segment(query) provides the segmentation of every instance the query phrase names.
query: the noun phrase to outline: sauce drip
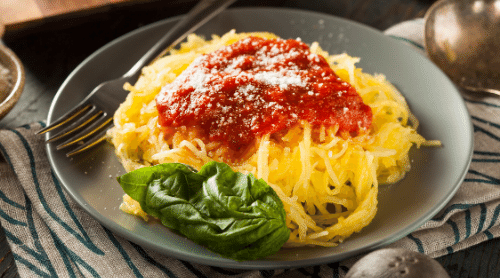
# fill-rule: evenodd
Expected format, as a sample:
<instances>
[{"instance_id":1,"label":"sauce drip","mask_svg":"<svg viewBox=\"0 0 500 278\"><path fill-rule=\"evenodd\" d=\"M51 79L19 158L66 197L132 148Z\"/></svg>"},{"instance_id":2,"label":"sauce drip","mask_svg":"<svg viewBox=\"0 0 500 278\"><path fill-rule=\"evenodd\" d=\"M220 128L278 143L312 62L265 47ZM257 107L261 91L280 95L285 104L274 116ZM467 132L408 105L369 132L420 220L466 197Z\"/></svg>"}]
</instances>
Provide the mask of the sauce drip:
<instances>
[{"instance_id":1,"label":"sauce drip","mask_svg":"<svg viewBox=\"0 0 500 278\"><path fill-rule=\"evenodd\" d=\"M164 86L155 100L159 114L159 124L164 127L198 126L211 141L221 142L235 151L244 149L259 136L285 131L304 119L316 128L322 125L327 127L339 125L338 133L358 134L361 129L369 129L373 117L370 107L365 104L352 86L339 78L330 67L323 57L310 52L306 44L296 40L268 39L249 37L212 53L200 56L170 84Z\"/></svg>"}]
</instances>

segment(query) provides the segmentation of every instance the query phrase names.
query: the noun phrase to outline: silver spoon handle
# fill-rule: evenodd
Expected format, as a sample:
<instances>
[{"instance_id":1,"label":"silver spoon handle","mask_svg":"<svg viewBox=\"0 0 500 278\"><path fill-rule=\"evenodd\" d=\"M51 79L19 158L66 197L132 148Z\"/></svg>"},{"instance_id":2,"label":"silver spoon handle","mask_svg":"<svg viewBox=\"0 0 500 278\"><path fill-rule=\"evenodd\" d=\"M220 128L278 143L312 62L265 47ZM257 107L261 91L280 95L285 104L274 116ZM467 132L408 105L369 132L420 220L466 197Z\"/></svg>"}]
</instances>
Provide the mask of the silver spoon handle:
<instances>
[{"instance_id":1,"label":"silver spoon handle","mask_svg":"<svg viewBox=\"0 0 500 278\"><path fill-rule=\"evenodd\" d=\"M470 91L479 93L484 92L498 95L499 97L500 95L500 90L489 88L479 87L475 87L464 85L459 85L463 88Z\"/></svg>"},{"instance_id":2,"label":"silver spoon handle","mask_svg":"<svg viewBox=\"0 0 500 278\"><path fill-rule=\"evenodd\" d=\"M128 77L139 76L142 68L168 52L185 38L189 34L197 29L209 20L221 12L236 0L202 0L192 9L172 28L147 52L132 67L123 77Z\"/></svg>"}]
</instances>

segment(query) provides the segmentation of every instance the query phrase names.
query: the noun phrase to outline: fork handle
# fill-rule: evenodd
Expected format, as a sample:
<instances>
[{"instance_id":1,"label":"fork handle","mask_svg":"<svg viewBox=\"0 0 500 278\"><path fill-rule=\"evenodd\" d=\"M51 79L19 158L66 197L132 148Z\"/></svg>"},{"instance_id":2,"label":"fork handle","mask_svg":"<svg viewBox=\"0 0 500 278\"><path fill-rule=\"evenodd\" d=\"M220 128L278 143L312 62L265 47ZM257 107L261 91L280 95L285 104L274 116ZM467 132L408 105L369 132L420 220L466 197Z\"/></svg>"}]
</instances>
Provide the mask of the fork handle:
<instances>
[{"instance_id":1,"label":"fork handle","mask_svg":"<svg viewBox=\"0 0 500 278\"><path fill-rule=\"evenodd\" d=\"M143 67L151 63L168 52L185 38L189 34L197 29L209 20L224 10L224 9L237 0L202 0L193 8L149 50L132 67L123 77L132 78L136 80L139 76Z\"/></svg>"}]
</instances>

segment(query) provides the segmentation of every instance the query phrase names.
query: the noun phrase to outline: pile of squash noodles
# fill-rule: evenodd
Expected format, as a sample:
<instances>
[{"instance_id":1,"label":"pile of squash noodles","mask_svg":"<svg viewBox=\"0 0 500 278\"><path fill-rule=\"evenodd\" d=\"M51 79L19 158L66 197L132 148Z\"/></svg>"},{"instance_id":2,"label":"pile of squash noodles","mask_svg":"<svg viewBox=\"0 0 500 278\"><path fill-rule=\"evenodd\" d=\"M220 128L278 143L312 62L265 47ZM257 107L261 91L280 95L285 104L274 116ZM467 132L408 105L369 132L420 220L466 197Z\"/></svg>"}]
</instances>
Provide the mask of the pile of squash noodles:
<instances>
[{"instance_id":1,"label":"pile of squash noodles","mask_svg":"<svg viewBox=\"0 0 500 278\"><path fill-rule=\"evenodd\" d=\"M409 150L414 145L436 145L440 142L426 140L417 133L418 122L411 113L402 95L381 75L369 75L354 65L360 60L346 54L330 55L314 43L310 47L311 52L324 56L337 75L355 88L365 103L371 107L373 116L371 129L354 137L348 136L337 136L337 127L325 127L313 128L306 122L301 122L278 138L276 134L268 134L257 139L242 160L228 159L226 150L220 143L204 141L199 138L196 127L181 127L172 134L159 125L155 97L164 85L172 82L199 55L211 52L251 35L266 38L277 38L271 33L236 33L232 31L220 37L214 35L210 41L192 34L179 48L144 69L141 77L134 85L124 84L129 94L114 116L114 128L109 131L109 140L115 147L116 153L127 171L161 163L178 162L188 164L198 169L206 163L213 160L227 163L233 170L245 173L251 173L264 180L275 190L282 201L287 215L287 225L292 233L285 247L307 245L334 246L369 224L376 214L379 184L393 183L401 179L410 168ZM121 210L148 219L136 201L125 195Z\"/></svg>"}]
</instances>

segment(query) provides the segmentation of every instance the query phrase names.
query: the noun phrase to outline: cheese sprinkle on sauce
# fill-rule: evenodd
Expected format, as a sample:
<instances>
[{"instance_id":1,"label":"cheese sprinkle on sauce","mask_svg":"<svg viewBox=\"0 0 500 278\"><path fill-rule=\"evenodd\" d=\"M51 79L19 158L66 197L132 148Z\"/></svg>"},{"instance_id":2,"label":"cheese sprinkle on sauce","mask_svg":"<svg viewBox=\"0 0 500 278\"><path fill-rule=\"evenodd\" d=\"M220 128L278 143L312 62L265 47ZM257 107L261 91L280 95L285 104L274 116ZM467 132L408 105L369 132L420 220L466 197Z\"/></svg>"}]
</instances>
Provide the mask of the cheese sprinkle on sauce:
<instances>
[{"instance_id":1,"label":"cheese sprinkle on sauce","mask_svg":"<svg viewBox=\"0 0 500 278\"><path fill-rule=\"evenodd\" d=\"M339 78L322 56L311 53L307 45L297 40L269 39L249 37L214 52L199 57L173 82L164 86L156 99L156 104L159 114L159 124L165 127L198 126L209 140L221 142L234 151L243 150L256 139L264 135L285 132L302 121L307 121L313 128L338 126L338 133L355 135L370 128L372 117L371 107L366 105L353 87Z\"/></svg>"}]
</instances>

